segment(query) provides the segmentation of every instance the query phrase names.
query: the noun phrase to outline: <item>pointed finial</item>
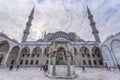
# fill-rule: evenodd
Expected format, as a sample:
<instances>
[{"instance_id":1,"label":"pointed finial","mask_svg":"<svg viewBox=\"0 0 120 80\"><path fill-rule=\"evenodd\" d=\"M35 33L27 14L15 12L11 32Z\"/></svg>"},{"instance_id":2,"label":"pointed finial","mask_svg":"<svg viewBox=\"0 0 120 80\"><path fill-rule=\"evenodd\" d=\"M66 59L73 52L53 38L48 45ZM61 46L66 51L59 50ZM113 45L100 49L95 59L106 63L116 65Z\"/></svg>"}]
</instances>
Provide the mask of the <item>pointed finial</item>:
<instances>
[{"instance_id":1,"label":"pointed finial","mask_svg":"<svg viewBox=\"0 0 120 80\"><path fill-rule=\"evenodd\" d=\"M35 3L32 10L32 15L34 13L35 5Z\"/></svg>"},{"instance_id":2,"label":"pointed finial","mask_svg":"<svg viewBox=\"0 0 120 80\"><path fill-rule=\"evenodd\" d=\"M87 4L86 5L88 14L90 15L91 13L89 8Z\"/></svg>"},{"instance_id":3,"label":"pointed finial","mask_svg":"<svg viewBox=\"0 0 120 80\"><path fill-rule=\"evenodd\" d=\"M31 12L30 16L33 17L35 7L35 3Z\"/></svg>"}]
</instances>

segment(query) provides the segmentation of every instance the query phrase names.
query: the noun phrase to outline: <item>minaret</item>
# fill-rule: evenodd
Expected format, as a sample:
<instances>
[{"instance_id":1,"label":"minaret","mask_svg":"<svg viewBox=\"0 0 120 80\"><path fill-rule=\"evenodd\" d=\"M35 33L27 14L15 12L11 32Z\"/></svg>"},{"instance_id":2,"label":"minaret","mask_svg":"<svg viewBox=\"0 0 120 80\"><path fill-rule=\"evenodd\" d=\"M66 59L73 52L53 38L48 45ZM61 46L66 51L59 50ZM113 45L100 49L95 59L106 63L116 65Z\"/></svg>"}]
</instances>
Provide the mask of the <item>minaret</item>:
<instances>
[{"instance_id":1,"label":"minaret","mask_svg":"<svg viewBox=\"0 0 120 80\"><path fill-rule=\"evenodd\" d=\"M46 30L44 33L44 40L46 36Z\"/></svg>"},{"instance_id":2,"label":"minaret","mask_svg":"<svg viewBox=\"0 0 120 80\"><path fill-rule=\"evenodd\" d=\"M88 18L90 21L90 25L92 28L92 34L93 34L96 41L97 42L101 43L99 42L101 42L99 36L99 32L96 28L96 27L95 23L93 19L93 15L92 15L90 10L87 5Z\"/></svg>"},{"instance_id":3,"label":"minaret","mask_svg":"<svg viewBox=\"0 0 120 80\"><path fill-rule=\"evenodd\" d=\"M21 42L23 43L24 41L25 43L30 32L29 31L32 24L31 23L33 18L34 10L35 6L34 6L29 17L29 19L27 23L26 24L26 28L23 33L24 33L23 37Z\"/></svg>"}]
</instances>

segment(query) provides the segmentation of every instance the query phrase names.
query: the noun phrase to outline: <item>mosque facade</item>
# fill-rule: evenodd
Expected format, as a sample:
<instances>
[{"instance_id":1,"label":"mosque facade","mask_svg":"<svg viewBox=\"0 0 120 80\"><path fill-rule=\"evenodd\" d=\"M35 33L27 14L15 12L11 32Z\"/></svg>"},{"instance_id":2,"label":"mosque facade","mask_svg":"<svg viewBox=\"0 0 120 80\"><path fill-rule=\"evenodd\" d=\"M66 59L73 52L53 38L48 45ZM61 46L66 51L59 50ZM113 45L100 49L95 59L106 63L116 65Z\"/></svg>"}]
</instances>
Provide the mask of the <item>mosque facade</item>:
<instances>
[{"instance_id":1,"label":"mosque facade","mask_svg":"<svg viewBox=\"0 0 120 80\"><path fill-rule=\"evenodd\" d=\"M54 33L50 33L44 34L44 38L36 41L27 41L27 38L30 32L29 33L30 26L31 28L34 12L34 7L32 10L27 23L26 24L26 28L23 33L23 37L21 41L21 43L17 42L15 39L11 39L5 34L1 32L0 35L0 66L9 66L12 64L19 64L22 66L40 66L41 64L45 64L49 62L50 60L50 64L54 64L53 63L50 59L52 59L49 57L55 56L55 61L57 65L62 65L66 64L66 58L68 53L70 57L70 62L76 66L84 66L82 65L89 67L101 67L105 64L103 63L106 62L112 64L119 64L118 60L117 59L114 55L109 56L109 61L107 57L104 56L107 56L102 54L107 54L107 55L114 52L114 50L111 52L111 49L114 49L109 46L111 46L118 47L117 49L120 49L120 47L113 44L115 44L119 43L120 45L120 34L117 34L117 37L113 36L115 38L111 38L101 43L99 35L99 32L96 27L93 19L93 15L92 15L90 10L87 6L88 19L90 20L90 27L91 25L93 36L94 34L95 41L86 41L80 38L76 33L72 32L67 33L62 31L58 31ZM115 50L117 51L116 49Z\"/></svg>"}]
</instances>

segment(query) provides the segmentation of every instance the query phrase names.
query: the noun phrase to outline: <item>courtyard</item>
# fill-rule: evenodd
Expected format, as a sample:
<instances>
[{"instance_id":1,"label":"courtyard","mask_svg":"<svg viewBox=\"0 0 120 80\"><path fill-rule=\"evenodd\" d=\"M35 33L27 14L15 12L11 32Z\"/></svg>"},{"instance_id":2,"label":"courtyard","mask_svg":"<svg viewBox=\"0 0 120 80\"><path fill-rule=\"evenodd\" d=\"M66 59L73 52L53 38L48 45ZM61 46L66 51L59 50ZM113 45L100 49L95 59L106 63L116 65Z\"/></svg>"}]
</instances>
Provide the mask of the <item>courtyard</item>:
<instances>
[{"instance_id":1,"label":"courtyard","mask_svg":"<svg viewBox=\"0 0 120 80\"><path fill-rule=\"evenodd\" d=\"M24 67L20 68L17 72L16 69L17 68L13 68L12 72L11 70L10 72L8 68L0 68L0 80L120 80L120 71L119 73L118 69L114 70L112 68L112 71L108 71L102 68L86 68L86 72L82 72L82 68L76 67L75 66L75 71L78 75L77 78L73 79L53 79L52 77L52 79L45 76L43 71L40 71L40 68L36 67Z\"/></svg>"}]
</instances>

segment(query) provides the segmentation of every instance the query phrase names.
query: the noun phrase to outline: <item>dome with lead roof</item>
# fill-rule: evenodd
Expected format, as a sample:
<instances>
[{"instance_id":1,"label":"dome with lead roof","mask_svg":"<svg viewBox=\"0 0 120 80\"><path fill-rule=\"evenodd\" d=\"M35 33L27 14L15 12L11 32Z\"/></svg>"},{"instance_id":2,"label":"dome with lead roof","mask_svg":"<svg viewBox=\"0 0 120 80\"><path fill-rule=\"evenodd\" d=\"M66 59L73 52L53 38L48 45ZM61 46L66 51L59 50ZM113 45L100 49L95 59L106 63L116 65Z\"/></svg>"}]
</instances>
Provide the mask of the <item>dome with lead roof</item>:
<instances>
[{"instance_id":1,"label":"dome with lead roof","mask_svg":"<svg viewBox=\"0 0 120 80\"><path fill-rule=\"evenodd\" d=\"M70 41L65 38L56 38L55 41L58 42L67 42Z\"/></svg>"}]
</instances>

